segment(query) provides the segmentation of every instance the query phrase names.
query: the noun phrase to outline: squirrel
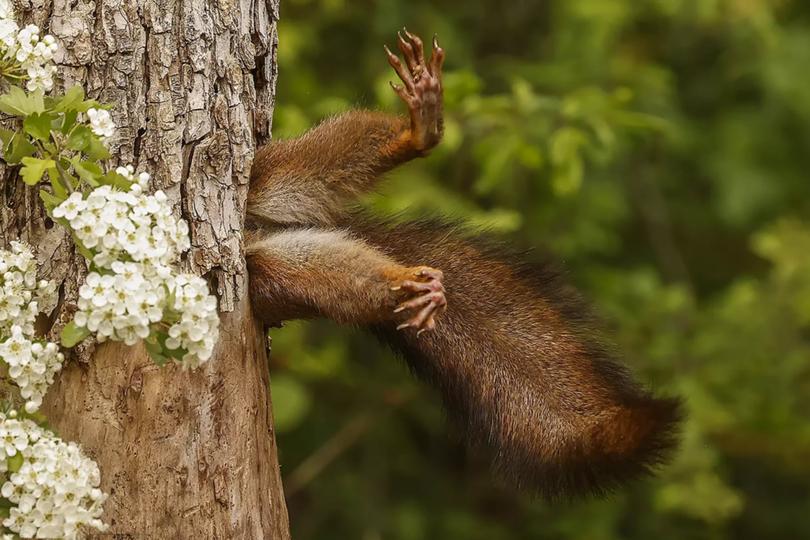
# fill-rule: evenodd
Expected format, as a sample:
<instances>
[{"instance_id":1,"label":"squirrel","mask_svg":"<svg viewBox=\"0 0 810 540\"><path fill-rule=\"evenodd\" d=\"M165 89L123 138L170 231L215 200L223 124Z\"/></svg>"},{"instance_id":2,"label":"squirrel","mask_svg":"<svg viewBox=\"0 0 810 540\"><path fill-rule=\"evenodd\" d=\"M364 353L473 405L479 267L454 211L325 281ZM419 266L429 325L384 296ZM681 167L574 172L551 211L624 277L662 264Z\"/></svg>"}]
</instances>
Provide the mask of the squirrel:
<instances>
[{"instance_id":1,"label":"squirrel","mask_svg":"<svg viewBox=\"0 0 810 540\"><path fill-rule=\"evenodd\" d=\"M357 214L347 203L354 197L372 189L379 177L399 164L425 155L441 141L443 130L442 68L446 53L434 36L430 58L426 61L422 39L404 29L397 37L402 60L385 46L385 56L403 84L390 84L409 110L407 118L357 109L327 120L298 138L272 142L257 150L252 168L247 207L249 225L245 240L251 299L256 316L268 326L286 320L322 317L367 328L403 355L414 375L438 388L449 417L462 429L469 446L490 456L494 469L517 487L550 498L603 493L660 465L676 446L681 411L678 399L657 397L634 381L601 338L582 300L551 266L533 267L496 242L435 219L399 225Z\"/></svg>"}]
</instances>

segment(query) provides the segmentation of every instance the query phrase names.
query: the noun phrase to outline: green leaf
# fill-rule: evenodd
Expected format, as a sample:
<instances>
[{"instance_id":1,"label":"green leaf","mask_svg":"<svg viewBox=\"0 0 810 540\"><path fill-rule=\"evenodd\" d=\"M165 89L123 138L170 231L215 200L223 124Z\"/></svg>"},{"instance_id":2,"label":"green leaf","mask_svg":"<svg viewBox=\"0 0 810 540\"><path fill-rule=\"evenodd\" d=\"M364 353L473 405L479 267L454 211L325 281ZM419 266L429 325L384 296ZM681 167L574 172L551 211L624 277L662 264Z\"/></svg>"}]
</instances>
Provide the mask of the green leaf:
<instances>
[{"instance_id":1,"label":"green leaf","mask_svg":"<svg viewBox=\"0 0 810 540\"><path fill-rule=\"evenodd\" d=\"M44 190L40 190L39 194L45 206L50 214L54 208L63 202L66 198L61 198L50 193Z\"/></svg>"},{"instance_id":2,"label":"green leaf","mask_svg":"<svg viewBox=\"0 0 810 540\"><path fill-rule=\"evenodd\" d=\"M24 117L34 113L40 113L44 111L44 106L43 93L39 90L33 93L28 94L20 88L15 86L11 86L6 94L0 95L0 111L13 116Z\"/></svg>"},{"instance_id":3,"label":"green leaf","mask_svg":"<svg viewBox=\"0 0 810 540\"><path fill-rule=\"evenodd\" d=\"M76 124L78 114L76 110L72 110L66 112L63 117L62 125L60 129L63 134L68 134L73 128Z\"/></svg>"},{"instance_id":4,"label":"green leaf","mask_svg":"<svg viewBox=\"0 0 810 540\"><path fill-rule=\"evenodd\" d=\"M166 349L164 346L164 351L167 356L178 361L182 360L185 355L189 352L187 349L181 347L176 349Z\"/></svg>"},{"instance_id":5,"label":"green leaf","mask_svg":"<svg viewBox=\"0 0 810 540\"><path fill-rule=\"evenodd\" d=\"M67 111L77 112L77 107L81 106L85 96L82 86L76 85L67 90L61 100L60 100L50 109L55 112L69 112Z\"/></svg>"},{"instance_id":6,"label":"green leaf","mask_svg":"<svg viewBox=\"0 0 810 540\"><path fill-rule=\"evenodd\" d=\"M53 192L56 197L65 200L68 195L65 187L62 183L58 174L51 170L49 173L49 177ZM72 179L72 177L68 177L70 182Z\"/></svg>"},{"instance_id":7,"label":"green leaf","mask_svg":"<svg viewBox=\"0 0 810 540\"><path fill-rule=\"evenodd\" d=\"M69 149L79 151L84 150L95 136L87 126L77 125L71 132L67 140L66 145Z\"/></svg>"},{"instance_id":8,"label":"green leaf","mask_svg":"<svg viewBox=\"0 0 810 540\"><path fill-rule=\"evenodd\" d=\"M8 458L7 461L7 467L9 472L13 473L19 471L23 464L24 460L22 454L18 451L15 455Z\"/></svg>"},{"instance_id":9,"label":"green leaf","mask_svg":"<svg viewBox=\"0 0 810 540\"><path fill-rule=\"evenodd\" d=\"M151 358L155 364L161 367L165 366L169 359L166 357L160 354L159 349L157 350L147 347L147 351Z\"/></svg>"},{"instance_id":10,"label":"green leaf","mask_svg":"<svg viewBox=\"0 0 810 540\"><path fill-rule=\"evenodd\" d=\"M93 187L97 187L100 183L99 180L103 172L100 166L95 162L86 160L82 161L75 157L71 162L77 174L84 180Z\"/></svg>"},{"instance_id":11,"label":"green leaf","mask_svg":"<svg viewBox=\"0 0 810 540\"><path fill-rule=\"evenodd\" d=\"M164 332L153 331L144 341L146 348L153 360L157 365L162 366L171 360L181 360L189 351L183 348L171 349L165 346L168 335Z\"/></svg>"},{"instance_id":12,"label":"green leaf","mask_svg":"<svg viewBox=\"0 0 810 540\"><path fill-rule=\"evenodd\" d=\"M71 348L88 337L92 333L86 328L77 326L74 321L72 321L66 325L62 331L61 336L61 343L65 348Z\"/></svg>"},{"instance_id":13,"label":"green leaf","mask_svg":"<svg viewBox=\"0 0 810 540\"><path fill-rule=\"evenodd\" d=\"M4 160L9 164L16 164L20 162L22 158L33 155L37 149L33 146L25 135L18 131L13 137L8 146L7 152L4 155Z\"/></svg>"},{"instance_id":14,"label":"green leaf","mask_svg":"<svg viewBox=\"0 0 810 540\"><path fill-rule=\"evenodd\" d=\"M13 138L16 132L15 131L3 128L0 128L0 139L3 144L3 148L6 149Z\"/></svg>"},{"instance_id":15,"label":"green leaf","mask_svg":"<svg viewBox=\"0 0 810 540\"><path fill-rule=\"evenodd\" d=\"M556 194L561 196L570 195L579 191L582 183L584 170L584 162L581 150L587 142L587 137L580 129L569 127L563 127L552 135L550 143L550 153L553 169L551 184Z\"/></svg>"},{"instance_id":16,"label":"green leaf","mask_svg":"<svg viewBox=\"0 0 810 540\"><path fill-rule=\"evenodd\" d=\"M48 159L42 159L31 157L23 157L22 160L23 166L20 172L20 175L25 183L29 185L34 185L38 183L47 169L55 168L55 161Z\"/></svg>"},{"instance_id":17,"label":"green leaf","mask_svg":"<svg viewBox=\"0 0 810 540\"><path fill-rule=\"evenodd\" d=\"M105 108L103 109L109 108L104 106L96 100L87 100L82 102L75 106L76 111L84 113L91 108L100 109Z\"/></svg>"},{"instance_id":18,"label":"green leaf","mask_svg":"<svg viewBox=\"0 0 810 540\"><path fill-rule=\"evenodd\" d=\"M163 347L154 334L153 334L143 341L147 350L147 351L154 362L159 366L165 365L169 360L163 353Z\"/></svg>"},{"instance_id":19,"label":"green leaf","mask_svg":"<svg viewBox=\"0 0 810 540\"><path fill-rule=\"evenodd\" d=\"M128 191L132 187L132 182L121 175L114 171L109 171L100 178L100 183L104 185L109 185L115 187L124 191Z\"/></svg>"},{"instance_id":20,"label":"green leaf","mask_svg":"<svg viewBox=\"0 0 810 540\"><path fill-rule=\"evenodd\" d=\"M97 136L93 135L84 151L85 154L89 159L98 161L101 160L109 159L111 156L110 152Z\"/></svg>"},{"instance_id":21,"label":"green leaf","mask_svg":"<svg viewBox=\"0 0 810 540\"><path fill-rule=\"evenodd\" d=\"M62 157L57 164L57 168L48 170L48 172L55 194L60 197L67 198L66 189L69 187L75 189L79 187L81 181L77 177L67 172L72 168L72 161Z\"/></svg>"},{"instance_id":22,"label":"green leaf","mask_svg":"<svg viewBox=\"0 0 810 540\"><path fill-rule=\"evenodd\" d=\"M26 117L23 122L23 128L25 132L39 140L44 141L49 141L51 137L50 133L51 131L53 122L56 118L55 116L49 113L35 113Z\"/></svg>"},{"instance_id":23,"label":"green leaf","mask_svg":"<svg viewBox=\"0 0 810 540\"><path fill-rule=\"evenodd\" d=\"M169 337L165 332L156 332L155 336L162 349L161 354L169 358L177 358L178 350L180 349L170 349L166 346L166 342Z\"/></svg>"},{"instance_id":24,"label":"green leaf","mask_svg":"<svg viewBox=\"0 0 810 540\"><path fill-rule=\"evenodd\" d=\"M93 254L82 242L75 234L76 233L71 233L72 238L75 245L77 249L82 256L89 261L93 261ZM64 221L63 225L67 228L69 228L66 220L62 220Z\"/></svg>"},{"instance_id":25,"label":"green leaf","mask_svg":"<svg viewBox=\"0 0 810 540\"><path fill-rule=\"evenodd\" d=\"M58 153L57 150L56 146L54 145L52 141L40 141L40 144L47 154L53 155Z\"/></svg>"}]
</instances>

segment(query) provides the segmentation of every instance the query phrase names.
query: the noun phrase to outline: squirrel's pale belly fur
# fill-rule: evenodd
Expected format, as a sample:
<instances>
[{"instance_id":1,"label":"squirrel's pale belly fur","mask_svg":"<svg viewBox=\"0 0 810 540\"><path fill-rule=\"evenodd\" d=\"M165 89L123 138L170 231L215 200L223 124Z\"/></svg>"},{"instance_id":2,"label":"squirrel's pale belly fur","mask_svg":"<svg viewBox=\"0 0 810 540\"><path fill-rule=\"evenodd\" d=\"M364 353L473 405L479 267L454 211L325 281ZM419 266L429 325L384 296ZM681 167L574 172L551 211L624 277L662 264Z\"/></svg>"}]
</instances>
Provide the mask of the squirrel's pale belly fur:
<instances>
[{"instance_id":1,"label":"squirrel's pale belly fur","mask_svg":"<svg viewBox=\"0 0 810 540\"><path fill-rule=\"evenodd\" d=\"M272 143L258 151L253 169L247 210L254 227L246 240L253 309L268 324L288 319L322 317L366 327L403 354L414 374L438 388L451 418L466 435L471 446L490 454L495 468L519 486L550 497L605 491L657 464L675 444L674 430L680 417L677 400L656 398L634 381L603 344L589 320L588 309L549 266L532 267L497 244L436 220L395 225L349 213L346 203L353 196L370 189L382 173L425 152L438 142L441 134L441 50L436 47L430 62L425 63L411 35L402 49L409 66L424 66L404 72L389 58L406 85L397 90L409 106L410 119L357 110L325 122L296 140ZM404 301L413 307L394 312ZM403 323L413 327L396 330Z\"/></svg>"}]
</instances>

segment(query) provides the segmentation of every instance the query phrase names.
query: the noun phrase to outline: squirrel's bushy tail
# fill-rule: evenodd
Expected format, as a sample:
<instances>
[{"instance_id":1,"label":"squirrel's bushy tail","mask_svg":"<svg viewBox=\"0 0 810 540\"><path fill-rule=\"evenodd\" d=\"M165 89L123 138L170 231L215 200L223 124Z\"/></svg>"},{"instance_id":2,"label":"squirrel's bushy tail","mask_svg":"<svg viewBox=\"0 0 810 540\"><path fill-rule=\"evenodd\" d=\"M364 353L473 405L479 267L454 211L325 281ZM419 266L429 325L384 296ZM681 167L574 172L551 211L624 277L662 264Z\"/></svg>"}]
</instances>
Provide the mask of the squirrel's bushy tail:
<instances>
[{"instance_id":1,"label":"squirrel's bushy tail","mask_svg":"<svg viewBox=\"0 0 810 540\"><path fill-rule=\"evenodd\" d=\"M590 323L587 308L551 268L526 265L493 244L459 234L454 227L434 221L393 225L352 220L351 230L405 265L424 264L443 270L449 310L438 320L437 329L418 338L411 332L398 332L390 327L379 326L373 330L404 355L414 373L439 389L451 419L463 430L472 446L490 453L495 468L519 486L551 498L588 493L601 493L645 472L660 462L676 444L675 432L680 416L678 400L655 397L636 382L602 343Z\"/></svg>"}]
</instances>

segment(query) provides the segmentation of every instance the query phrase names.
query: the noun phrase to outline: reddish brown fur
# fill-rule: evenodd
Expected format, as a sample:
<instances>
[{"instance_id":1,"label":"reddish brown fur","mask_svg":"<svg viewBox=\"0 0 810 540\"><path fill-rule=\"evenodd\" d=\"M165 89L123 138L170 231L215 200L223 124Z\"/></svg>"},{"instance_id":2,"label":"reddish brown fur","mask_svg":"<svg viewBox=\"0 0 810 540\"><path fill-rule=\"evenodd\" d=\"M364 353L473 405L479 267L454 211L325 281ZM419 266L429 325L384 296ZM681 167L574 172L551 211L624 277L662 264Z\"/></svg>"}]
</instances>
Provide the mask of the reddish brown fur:
<instances>
[{"instance_id":1,"label":"reddish brown fur","mask_svg":"<svg viewBox=\"0 0 810 540\"><path fill-rule=\"evenodd\" d=\"M395 89L409 106L410 120L357 110L329 120L298 139L273 144L259 151L253 170L248 208L257 230L247 240L252 299L259 316L270 324L288 318L328 317L343 322L367 326L404 355L415 374L438 388L450 415L465 432L472 446L490 452L494 466L517 484L549 496L602 491L646 471L672 449L679 414L676 400L655 398L636 383L606 349L589 319L587 308L548 265L533 268L492 243L436 221L396 225L371 221L345 212L345 199L369 189L380 174L404 161L426 153L441 137L441 49L434 43L434 55L420 77L414 76L416 41L409 34L410 44L399 43L411 72L388 56L406 85ZM443 270L448 311L437 320L437 327L420 338L413 329L395 330L409 315L392 311L408 295L391 287L413 278L415 266L424 264Z\"/></svg>"},{"instance_id":2,"label":"reddish brown fur","mask_svg":"<svg viewBox=\"0 0 810 540\"><path fill-rule=\"evenodd\" d=\"M346 115L329 119L297 139L277 142L259 149L253 164L251 179L251 194L247 214L261 220L272 214L274 222L281 224L314 223L331 225L341 214L346 201L369 189L380 175L398 164L417 157L420 153L409 142L410 131L406 119L369 111L352 111L349 122Z\"/></svg>"},{"instance_id":3,"label":"reddish brown fur","mask_svg":"<svg viewBox=\"0 0 810 540\"><path fill-rule=\"evenodd\" d=\"M327 317L343 323L370 324L386 319L403 323L413 314L408 310L395 315L394 310L401 302L419 296L402 288L403 283L425 281L419 274L424 267L406 267L369 246L355 236L344 230L324 230L303 227L283 229L271 234L255 231L248 236L247 262L251 278L251 296L256 314L269 324L289 319Z\"/></svg>"},{"instance_id":4,"label":"reddish brown fur","mask_svg":"<svg viewBox=\"0 0 810 540\"><path fill-rule=\"evenodd\" d=\"M490 452L496 467L516 483L549 496L586 492L600 492L642 472L659 462L674 443L674 427L679 417L677 401L654 398L631 379L629 375L602 344L583 303L549 266L531 267L498 246L479 237L471 239L453 227L436 221L391 225L353 217L352 228L369 244L397 260L418 259L429 265L444 269L449 310L439 321L436 330L418 339L411 334L393 332L389 323L375 325L376 333L404 354L415 374L439 388L452 419L465 431L472 445Z\"/></svg>"}]
</instances>

